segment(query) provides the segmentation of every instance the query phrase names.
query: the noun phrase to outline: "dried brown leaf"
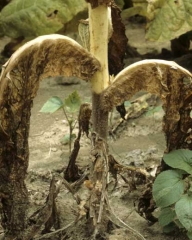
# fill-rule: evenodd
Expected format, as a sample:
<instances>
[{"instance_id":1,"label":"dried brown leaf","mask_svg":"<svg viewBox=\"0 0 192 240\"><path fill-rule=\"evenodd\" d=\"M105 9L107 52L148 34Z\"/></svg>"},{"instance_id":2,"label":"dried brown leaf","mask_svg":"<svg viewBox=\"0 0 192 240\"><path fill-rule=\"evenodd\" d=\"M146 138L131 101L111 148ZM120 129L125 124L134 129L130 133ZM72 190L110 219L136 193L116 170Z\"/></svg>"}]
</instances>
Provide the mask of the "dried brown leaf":
<instances>
[{"instance_id":1,"label":"dried brown leaf","mask_svg":"<svg viewBox=\"0 0 192 240\"><path fill-rule=\"evenodd\" d=\"M70 76L76 76L85 80L90 79L95 72L99 69L100 65L98 61L89 53L86 50L73 40L67 37L61 35L53 34L54 35L41 36L27 43L16 51L3 67L3 69L0 78L0 107L3 108L3 105L7 100L12 108L13 114L15 117L14 121L22 115L22 110L21 110L25 98L25 105L34 98L38 89L40 80L49 76L55 76L62 75L67 77ZM4 127L1 132L6 133L9 127ZM3 116L4 112L1 112L1 116Z\"/></svg>"},{"instance_id":2,"label":"dried brown leaf","mask_svg":"<svg viewBox=\"0 0 192 240\"><path fill-rule=\"evenodd\" d=\"M31 106L32 108L33 99L36 95L39 85L40 80L49 76L56 76L60 75L69 76L76 76L85 80L90 79L95 72L100 68L99 62L89 53L86 50L73 40L67 37L56 34L53 35L41 36L27 43L17 50L2 68L2 72L0 78L0 107L1 111L0 118L0 138L1 142L9 145L8 151L5 146L1 152L0 157L0 161L8 161L8 159L16 165L17 161L22 161L22 168L19 168L21 172L28 167L28 139L30 112ZM18 178L14 174L13 178ZM5 155L8 157L5 159ZM18 175L20 177L19 172Z\"/></svg>"},{"instance_id":3,"label":"dried brown leaf","mask_svg":"<svg viewBox=\"0 0 192 240\"><path fill-rule=\"evenodd\" d=\"M79 129L82 130L83 134L85 132L87 137L89 134L89 125L92 111L91 107L89 103L85 103L83 104L82 104L80 108L78 120L79 122Z\"/></svg>"},{"instance_id":4,"label":"dried brown leaf","mask_svg":"<svg viewBox=\"0 0 192 240\"><path fill-rule=\"evenodd\" d=\"M161 60L144 60L131 65L126 68L117 75L114 81L102 94L102 104L104 111L109 111L126 100L131 98L135 93L144 90L159 95L163 102L163 108L165 112L163 129L166 135L167 145L167 150L182 148L187 148L192 149L192 142L190 138L192 122L192 118L189 116L192 108L192 83L191 79L192 75L191 73L174 62Z\"/></svg>"},{"instance_id":5,"label":"dried brown leaf","mask_svg":"<svg viewBox=\"0 0 192 240\"><path fill-rule=\"evenodd\" d=\"M113 2L111 8L111 13L113 29L113 33L109 41L108 48L108 49L109 71L110 75L116 75L123 69L124 65L123 61L124 59L127 46L127 42L128 40L125 33L125 27L121 19L121 11L117 5Z\"/></svg>"},{"instance_id":6,"label":"dried brown leaf","mask_svg":"<svg viewBox=\"0 0 192 240\"><path fill-rule=\"evenodd\" d=\"M25 71L31 77L39 78L41 79L51 75L52 76L63 75L67 77L72 76L76 76L85 80L90 79L95 72L99 69L100 65L97 59L95 58L82 47L75 41L65 36L56 34L41 36L25 44L15 52L5 65L3 67L3 71L1 76L1 80L12 71L16 69Z\"/></svg>"}]
</instances>

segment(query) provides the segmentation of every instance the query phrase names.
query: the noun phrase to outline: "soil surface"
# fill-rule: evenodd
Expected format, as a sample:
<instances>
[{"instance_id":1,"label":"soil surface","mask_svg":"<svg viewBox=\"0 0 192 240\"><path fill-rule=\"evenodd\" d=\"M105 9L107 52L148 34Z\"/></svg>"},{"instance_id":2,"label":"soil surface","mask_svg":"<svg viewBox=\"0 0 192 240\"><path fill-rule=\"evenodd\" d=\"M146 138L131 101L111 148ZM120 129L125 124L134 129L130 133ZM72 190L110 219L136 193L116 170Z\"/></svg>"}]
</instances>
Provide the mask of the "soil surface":
<instances>
[{"instance_id":1,"label":"soil surface","mask_svg":"<svg viewBox=\"0 0 192 240\"><path fill-rule=\"evenodd\" d=\"M30 156L28 172L28 176L26 182L30 196L30 209L29 214L31 214L45 203L52 175L56 175L56 180L61 180L64 174L59 172L62 168L66 168L69 160L69 149L68 145L62 145L61 140L64 135L68 133L68 124L61 110L53 114L47 114L39 112L44 103L52 96L58 96L64 99L66 97L75 90L77 90L83 102L90 102L90 91L88 83L74 79L75 84L61 84L62 80L50 78L43 81L40 86L37 96L34 101L34 105L32 109L29 143L30 149ZM160 107L159 110L152 113L147 109L136 118L130 119L120 126L113 137L109 136L108 140L110 153L114 156L116 160L126 166L132 165L143 168L150 167L153 171L161 160L165 146L165 139L162 130L162 123L163 111ZM146 240L185 240L185 236L178 235L178 233L169 235L164 234L158 223L152 225L145 219L137 213L137 202L139 197L144 188L144 184L137 184L137 189L133 191L128 183L126 183L119 175L116 188L112 191L114 184L114 179L110 176L111 187L109 187L109 194L110 204L117 216L128 225L140 233ZM126 33L129 39L129 44L137 49L140 54L152 53L156 54L160 53L162 47L169 48L169 42L161 44L147 42L144 38L145 31L144 24L133 23L127 22ZM65 226L75 219L78 211L78 206L70 192L62 185L60 192L57 198L57 204L61 228ZM77 165L84 171L89 166L91 145L90 139L84 136L81 140L81 147L79 155L77 159ZM115 228L106 234L106 239L115 240L130 240L139 239L130 231L125 228ZM70 239L77 240L86 239L83 232L83 229L78 226L71 229L73 238L68 235L65 239ZM86 200L89 194L89 190L82 184L78 192L80 198ZM119 115L114 109L111 128L120 119ZM125 64L139 60L138 56L136 59L126 59ZM155 107L160 106L160 102L156 100ZM7 39L3 39L1 46L5 43ZM158 208L154 215L158 216ZM76 127L75 132L78 132Z\"/></svg>"}]
</instances>

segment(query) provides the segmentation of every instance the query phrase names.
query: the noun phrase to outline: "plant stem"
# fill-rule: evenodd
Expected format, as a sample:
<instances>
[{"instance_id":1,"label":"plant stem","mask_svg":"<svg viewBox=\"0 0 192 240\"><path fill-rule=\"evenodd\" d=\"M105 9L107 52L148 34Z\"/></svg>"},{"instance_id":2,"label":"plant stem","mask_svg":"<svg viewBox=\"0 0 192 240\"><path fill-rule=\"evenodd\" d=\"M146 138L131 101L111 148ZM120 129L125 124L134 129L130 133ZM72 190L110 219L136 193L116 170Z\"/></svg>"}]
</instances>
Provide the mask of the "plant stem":
<instances>
[{"instance_id":1,"label":"plant stem","mask_svg":"<svg viewBox=\"0 0 192 240\"><path fill-rule=\"evenodd\" d=\"M96 72L91 80L92 87L92 91L93 91L98 94L102 92L109 84L108 60L108 7L105 5L100 5L92 10L90 3L89 5L89 18L90 40L90 51L100 62L101 66L101 70Z\"/></svg>"},{"instance_id":2,"label":"plant stem","mask_svg":"<svg viewBox=\"0 0 192 240\"><path fill-rule=\"evenodd\" d=\"M70 121L65 110L64 106L63 105L62 109L65 117L69 125L71 125L69 123Z\"/></svg>"},{"instance_id":3,"label":"plant stem","mask_svg":"<svg viewBox=\"0 0 192 240\"><path fill-rule=\"evenodd\" d=\"M90 40L90 52L99 60L101 65L101 69L95 73L91 80L92 94L92 112L93 130L97 132L102 138L107 138L108 126L108 112L101 111L100 100L100 95L105 88L108 87L109 83L108 60L108 7L104 4L93 9L89 3L89 18Z\"/></svg>"},{"instance_id":4,"label":"plant stem","mask_svg":"<svg viewBox=\"0 0 192 240\"><path fill-rule=\"evenodd\" d=\"M101 138L106 139L107 139L108 133L108 112L104 112L101 108L100 99L101 95L93 92L92 95L92 115L93 131L95 131Z\"/></svg>"},{"instance_id":5,"label":"plant stem","mask_svg":"<svg viewBox=\"0 0 192 240\"><path fill-rule=\"evenodd\" d=\"M70 121L69 128L69 151L70 155L71 153L72 145L71 147L72 143L72 134L73 130L72 121Z\"/></svg>"},{"instance_id":6,"label":"plant stem","mask_svg":"<svg viewBox=\"0 0 192 240\"><path fill-rule=\"evenodd\" d=\"M68 123L69 127L69 154L71 154L71 150L72 146L71 148L72 142L72 135L73 129L74 129L72 125L73 125L73 121L69 119L64 107L62 107L64 115Z\"/></svg>"}]
</instances>

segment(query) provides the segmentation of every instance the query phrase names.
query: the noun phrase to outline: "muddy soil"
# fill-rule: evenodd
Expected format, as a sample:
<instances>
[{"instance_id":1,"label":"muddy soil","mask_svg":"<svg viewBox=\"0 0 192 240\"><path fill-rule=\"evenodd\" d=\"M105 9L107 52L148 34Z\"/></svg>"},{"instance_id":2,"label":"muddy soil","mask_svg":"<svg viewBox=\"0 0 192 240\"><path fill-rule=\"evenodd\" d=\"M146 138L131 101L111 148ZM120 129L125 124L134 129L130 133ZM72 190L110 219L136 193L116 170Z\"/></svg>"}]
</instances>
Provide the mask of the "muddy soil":
<instances>
[{"instance_id":1,"label":"muddy soil","mask_svg":"<svg viewBox=\"0 0 192 240\"><path fill-rule=\"evenodd\" d=\"M75 90L77 90L81 97L83 102L90 102L90 95L89 84L81 81L77 84L67 85L60 84L54 79L50 78L43 81L40 86L37 96L34 101L34 105L32 109L29 143L30 149L30 156L27 181L26 182L30 196L30 209L29 214L33 212L44 204L48 193L50 181L54 173L57 180L63 179L63 173L58 173L62 168L66 168L69 158L69 152L68 145L61 145L61 138L68 133L68 125L61 110L53 114L47 114L39 112L44 103L52 96L58 96L64 99L69 94ZM140 167L148 167L155 168L159 163L162 157L165 146L165 139L162 130L162 124L163 110L151 114L147 114L147 111L138 118L128 120L122 129L121 128L115 138L109 137L109 148L115 159L126 166L133 164ZM188 239L183 236L177 234L165 235L158 223L152 225L137 213L135 205L144 187L143 185L137 185L137 190L131 190L129 185L124 182L119 175L117 187L112 192L109 187L109 195L110 203L116 215L128 225L143 235L148 240L180 240ZM164 44L150 43L144 40L145 29L143 24L127 23L127 28L126 32L129 39L129 43L136 48L142 54L149 53L159 53L162 47L169 48L169 42ZM71 194L63 185L57 199L57 203L60 222L60 227L64 227L76 218L78 207ZM80 169L85 170L89 163L90 158L89 156L91 147L89 139L83 136L81 143L81 147L77 162ZM107 238L111 240L131 240L138 239L129 230L122 228L116 228L107 234ZM65 239L81 240L86 238L81 227L73 227L71 231L73 238L69 235ZM86 199L89 194L89 190L82 184L78 192L81 199ZM114 112L113 123L119 119L119 114ZM114 187L114 180L110 175L111 189ZM135 61L135 59L127 59L126 64ZM158 217L158 209L155 213Z\"/></svg>"}]
</instances>

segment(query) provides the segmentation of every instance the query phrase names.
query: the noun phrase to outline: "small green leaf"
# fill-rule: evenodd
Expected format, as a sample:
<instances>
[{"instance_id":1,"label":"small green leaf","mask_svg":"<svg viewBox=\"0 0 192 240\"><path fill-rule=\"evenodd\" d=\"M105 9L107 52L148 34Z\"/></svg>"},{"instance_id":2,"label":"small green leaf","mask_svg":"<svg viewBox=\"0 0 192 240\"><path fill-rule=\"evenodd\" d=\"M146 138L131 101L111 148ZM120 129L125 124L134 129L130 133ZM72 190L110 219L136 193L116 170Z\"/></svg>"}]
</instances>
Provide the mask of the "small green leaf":
<instances>
[{"instance_id":1,"label":"small green leaf","mask_svg":"<svg viewBox=\"0 0 192 240\"><path fill-rule=\"evenodd\" d=\"M60 140L61 144L65 145L69 144L70 140L70 134L66 134L61 140L61 142ZM71 138L72 142L76 137L76 134L72 134L72 137L71 135L72 139Z\"/></svg>"},{"instance_id":2,"label":"small green leaf","mask_svg":"<svg viewBox=\"0 0 192 240\"><path fill-rule=\"evenodd\" d=\"M148 116L154 115L156 113L162 110L162 106L156 106L158 107L153 107L149 108L149 109L146 113L145 115Z\"/></svg>"},{"instance_id":3,"label":"small green leaf","mask_svg":"<svg viewBox=\"0 0 192 240\"><path fill-rule=\"evenodd\" d=\"M65 104L66 110L73 113L74 112L78 111L80 107L81 103L80 97L78 93L76 92L78 91L75 91L69 95L65 100Z\"/></svg>"},{"instance_id":4,"label":"small green leaf","mask_svg":"<svg viewBox=\"0 0 192 240\"><path fill-rule=\"evenodd\" d=\"M132 105L130 101L125 101L124 104L125 107L130 107Z\"/></svg>"},{"instance_id":5,"label":"small green leaf","mask_svg":"<svg viewBox=\"0 0 192 240\"><path fill-rule=\"evenodd\" d=\"M187 235L190 240L192 240L192 232L187 232Z\"/></svg>"},{"instance_id":6,"label":"small green leaf","mask_svg":"<svg viewBox=\"0 0 192 240\"><path fill-rule=\"evenodd\" d=\"M192 174L192 151L185 149L178 149L180 150L176 150L169 152L171 153L165 154L163 158L166 164L173 168L175 168L183 170L190 174Z\"/></svg>"},{"instance_id":7,"label":"small green leaf","mask_svg":"<svg viewBox=\"0 0 192 240\"><path fill-rule=\"evenodd\" d=\"M163 227L163 232L166 233L170 233L176 230L177 227L174 222L172 222L167 225Z\"/></svg>"},{"instance_id":8,"label":"small green leaf","mask_svg":"<svg viewBox=\"0 0 192 240\"><path fill-rule=\"evenodd\" d=\"M166 208L162 209L158 219L159 219L159 222L162 227L166 226L167 225L172 222L175 217L176 216L175 211L168 207L169 208Z\"/></svg>"},{"instance_id":9,"label":"small green leaf","mask_svg":"<svg viewBox=\"0 0 192 240\"><path fill-rule=\"evenodd\" d=\"M179 220L186 229L191 232L192 230L192 213L191 215L192 209L192 197L188 196L189 195L184 195L175 205L175 209L177 216Z\"/></svg>"},{"instance_id":10,"label":"small green leaf","mask_svg":"<svg viewBox=\"0 0 192 240\"><path fill-rule=\"evenodd\" d=\"M54 96L50 98L43 106L40 111L40 112L47 113L53 113L60 109L61 108L62 108L64 103L63 102L59 97L55 96Z\"/></svg>"},{"instance_id":11,"label":"small green leaf","mask_svg":"<svg viewBox=\"0 0 192 240\"><path fill-rule=\"evenodd\" d=\"M176 224L177 228L182 229L184 228L180 221L178 220L180 219L175 219L174 222Z\"/></svg>"},{"instance_id":12,"label":"small green leaf","mask_svg":"<svg viewBox=\"0 0 192 240\"><path fill-rule=\"evenodd\" d=\"M153 188L152 190L154 199L157 205L158 206L163 208L164 207L170 206L172 204L178 201L181 197L184 191L184 182L182 179L182 173L178 171L174 170L168 170L159 174L156 179L154 183Z\"/></svg>"}]
</instances>

